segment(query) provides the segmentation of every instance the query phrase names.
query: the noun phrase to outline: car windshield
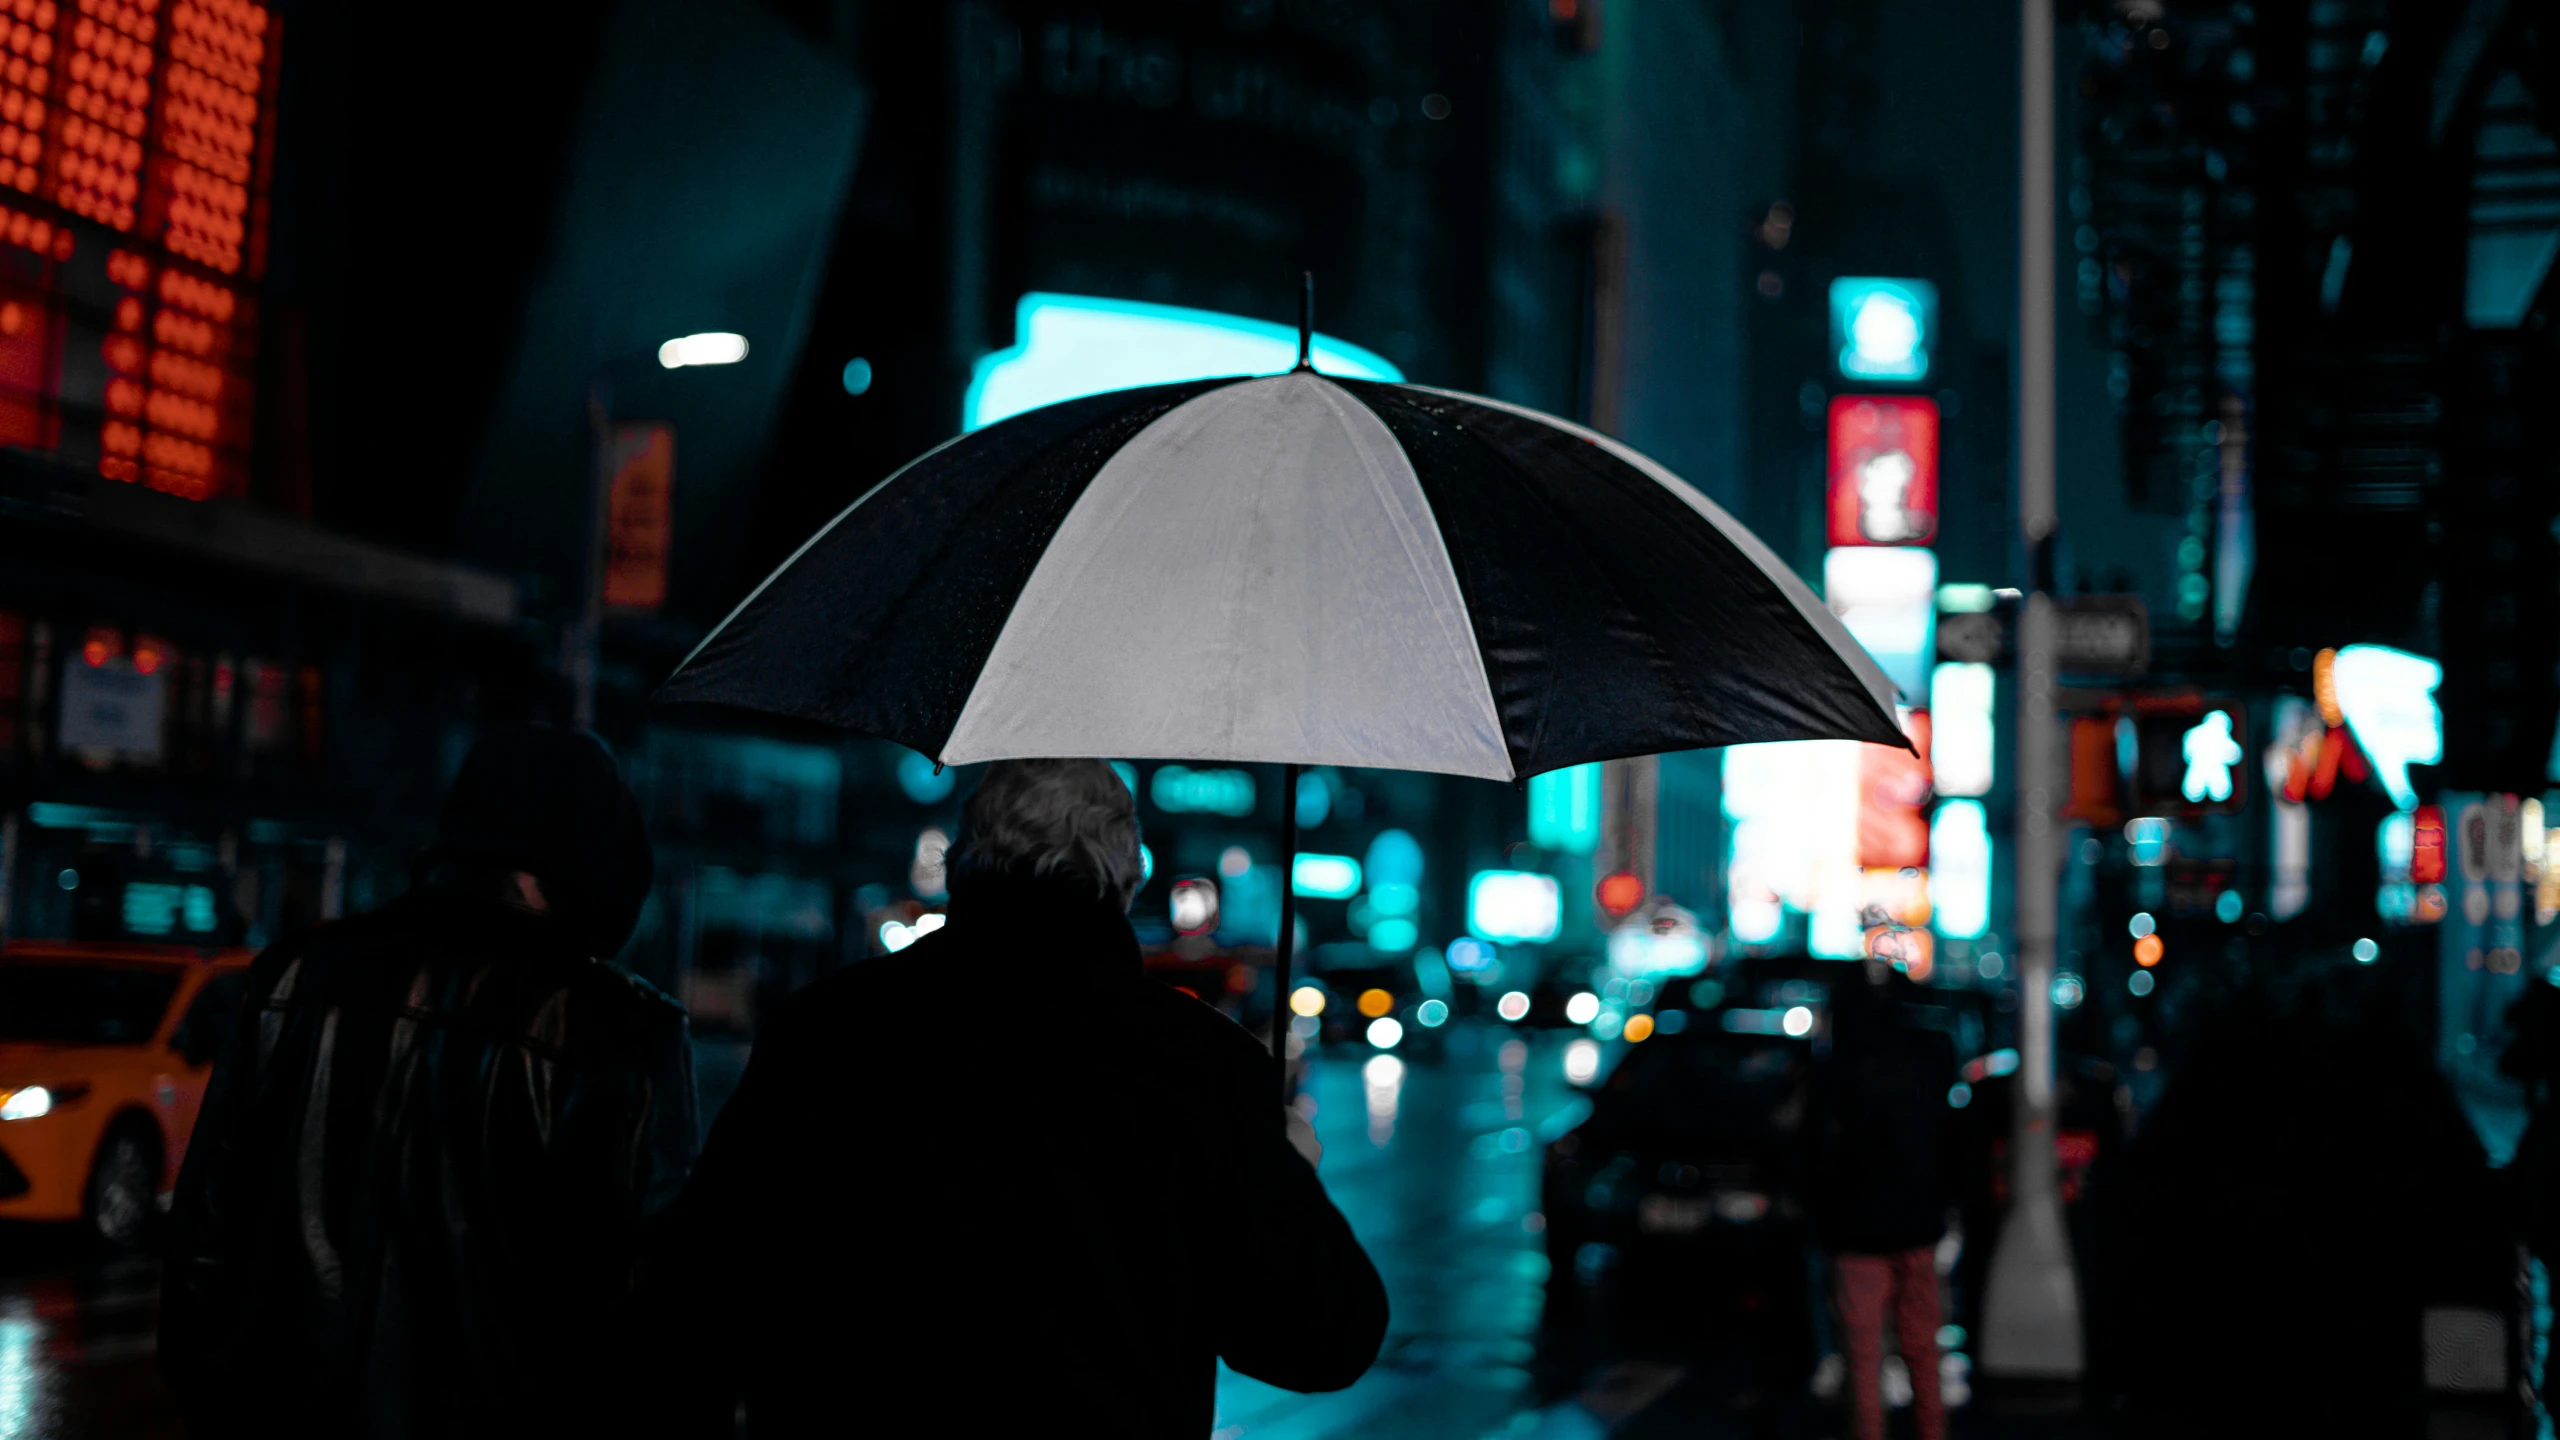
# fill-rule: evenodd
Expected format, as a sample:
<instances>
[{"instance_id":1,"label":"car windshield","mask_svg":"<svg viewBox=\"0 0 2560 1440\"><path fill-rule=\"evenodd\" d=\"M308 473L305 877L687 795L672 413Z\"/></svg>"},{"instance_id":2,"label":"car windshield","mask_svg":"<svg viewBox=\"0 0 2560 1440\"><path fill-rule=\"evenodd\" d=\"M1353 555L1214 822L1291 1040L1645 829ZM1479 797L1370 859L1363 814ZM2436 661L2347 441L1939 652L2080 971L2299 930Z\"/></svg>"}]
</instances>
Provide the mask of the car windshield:
<instances>
[{"instance_id":1,"label":"car windshield","mask_svg":"<svg viewBox=\"0 0 2560 1440\"><path fill-rule=\"evenodd\" d=\"M0 967L0 1041L90 1045L143 1043L152 1036L178 985L180 974L168 968L13 964Z\"/></svg>"}]
</instances>

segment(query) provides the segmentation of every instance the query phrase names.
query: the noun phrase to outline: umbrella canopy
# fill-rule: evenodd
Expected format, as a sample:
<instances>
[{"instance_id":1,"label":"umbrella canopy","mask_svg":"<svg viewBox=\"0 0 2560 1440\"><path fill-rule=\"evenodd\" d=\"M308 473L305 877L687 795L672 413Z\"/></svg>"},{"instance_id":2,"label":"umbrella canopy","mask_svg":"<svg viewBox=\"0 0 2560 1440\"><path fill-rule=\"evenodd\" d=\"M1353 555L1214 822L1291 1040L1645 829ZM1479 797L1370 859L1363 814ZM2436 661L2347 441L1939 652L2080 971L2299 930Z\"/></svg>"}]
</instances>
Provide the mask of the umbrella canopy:
<instances>
[{"instance_id":1,"label":"umbrella canopy","mask_svg":"<svg viewBox=\"0 0 2560 1440\"><path fill-rule=\"evenodd\" d=\"M739 606L666 683L661 700L743 707L886 737L950 764L1005 758L1110 756L1399 768L1506 780L1596 759L1750 742L1828 737L1904 746L1892 683L1804 583L1731 516L1658 464L1607 436L1506 403L1418 386L1334 379L1304 368L1279 376L1208 380L1095 395L1032 411L944 444L882 483L819 532Z\"/></svg>"}]
</instances>

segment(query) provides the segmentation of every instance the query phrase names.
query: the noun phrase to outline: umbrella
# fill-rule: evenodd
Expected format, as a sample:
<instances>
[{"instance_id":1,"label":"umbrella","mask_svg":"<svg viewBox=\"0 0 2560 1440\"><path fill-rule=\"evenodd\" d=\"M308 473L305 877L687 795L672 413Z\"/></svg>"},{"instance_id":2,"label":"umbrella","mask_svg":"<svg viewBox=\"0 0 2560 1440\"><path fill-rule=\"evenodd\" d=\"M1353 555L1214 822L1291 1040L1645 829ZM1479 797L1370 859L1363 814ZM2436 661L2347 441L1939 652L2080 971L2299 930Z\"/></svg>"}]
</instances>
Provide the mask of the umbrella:
<instances>
[{"instance_id":1,"label":"umbrella","mask_svg":"<svg viewBox=\"0 0 2560 1440\"><path fill-rule=\"evenodd\" d=\"M1098 756L1283 764L1283 908L1275 958L1274 1053L1288 1013L1298 766L1382 767L1511 780L1586 761L1747 742L1831 737L1905 746L1891 682L1805 584L1742 524L1659 464L1610 437L1512 404L1423 386L1329 378L1306 364L1303 322L1300 366L1281 375L1211 379L1092 395L1028 412L945 443L877 485L812 537L739 605L666 682L660 700L744 708L886 737L950 765L1007 758Z\"/></svg>"}]
</instances>

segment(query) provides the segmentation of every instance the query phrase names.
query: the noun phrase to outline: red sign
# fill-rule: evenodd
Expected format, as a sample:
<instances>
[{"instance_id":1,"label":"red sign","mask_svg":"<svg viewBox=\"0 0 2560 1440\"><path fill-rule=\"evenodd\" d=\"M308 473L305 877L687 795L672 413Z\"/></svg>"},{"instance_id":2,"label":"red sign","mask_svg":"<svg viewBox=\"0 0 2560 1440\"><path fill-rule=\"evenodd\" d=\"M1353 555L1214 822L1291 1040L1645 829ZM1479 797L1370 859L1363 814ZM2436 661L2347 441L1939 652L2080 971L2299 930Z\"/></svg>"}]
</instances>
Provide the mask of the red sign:
<instances>
[{"instance_id":1,"label":"red sign","mask_svg":"<svg viewBox=\"0 0 2560 1440\"><path fill-rule=\"evenodd\" d=\"M0 443L95 467L97 475L193 500L245 494L255 405L256 280L262 268L279 36L275 15L259 0L102 3L41 0L0 14L0 213Z\"/></svg>"},{"instance_id":2,"label":"red sign","mask_svg":"<svg viewBox=\"0 0 2560 1440\"><path fill-rule=\"evenodd\" d=\"M2412 815L2412 844L2410 880L2420 886L2443 883L2447 874L2447 827L2443 808L2438 805L2420 805Z\"/></svg>"},{"instance_id":3,"label":"red sign","mask_svg":"<svg viewBox=\"0 0 2560 1440\"><path fill-rule=\"evenodd\" d=\"M1829 543L1834 546L1926 544L1934 537L1938 510L1939 410L1934 401L1917 396L1844 395L1833 398L1829 412Z\"/></svg>"},{"instance_id":4,"label":"red sign","mask_svg":"<svg viewBox=\"0 0 2560 1440\"><path fill-rule=\"evenodd\" d=\"M655 613L665 602L672 526L673 426L664 422L621 423L613 427L610 487L608 491L603 601L609 609Z\"/></svg>"},{"instance_id":5,"label":"red sign","mask_svg":"<svg viewBox=\"0 0 2560 1440\"><path fill-rule=\"evenodd\" d=\"M2069 732L2069 785L2063 816L2103 827L2112 827L2123 819L2120 774L2114 719L2105 715L2076 715L2071 718Z\"/></svg>"}]
</instances>

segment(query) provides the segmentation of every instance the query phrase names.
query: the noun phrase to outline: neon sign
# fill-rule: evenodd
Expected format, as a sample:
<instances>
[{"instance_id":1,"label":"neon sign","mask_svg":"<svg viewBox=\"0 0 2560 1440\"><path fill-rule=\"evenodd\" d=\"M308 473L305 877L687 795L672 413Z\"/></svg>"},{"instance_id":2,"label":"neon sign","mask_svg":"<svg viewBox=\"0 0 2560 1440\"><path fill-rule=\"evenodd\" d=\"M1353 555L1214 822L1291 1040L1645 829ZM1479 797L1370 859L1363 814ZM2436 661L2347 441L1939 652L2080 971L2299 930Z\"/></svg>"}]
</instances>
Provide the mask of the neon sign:
<instances>
[{"instance_id":1,"label":"neon sign","mask_svg":"<svg viewBox=\"0 0 2560 1440\"><path fill-rule=\"evenodd\" d=\"M964 400L964 428L976 429L1019 413L1069 399L1121 389L1214 377L1282 373L1296 363L1298 338L1295 328L1223 313L1157 304L1037 292L1024 295L1017 306L1016 344L979 360ZM1334 337L1317 333L1312 342L1312 364L1325 375L1401 382L1402 371L1379 355Z\"/></svg>"}]
</instances>

